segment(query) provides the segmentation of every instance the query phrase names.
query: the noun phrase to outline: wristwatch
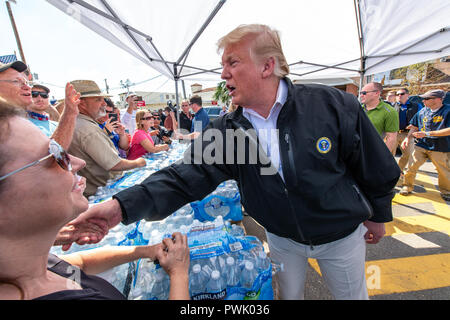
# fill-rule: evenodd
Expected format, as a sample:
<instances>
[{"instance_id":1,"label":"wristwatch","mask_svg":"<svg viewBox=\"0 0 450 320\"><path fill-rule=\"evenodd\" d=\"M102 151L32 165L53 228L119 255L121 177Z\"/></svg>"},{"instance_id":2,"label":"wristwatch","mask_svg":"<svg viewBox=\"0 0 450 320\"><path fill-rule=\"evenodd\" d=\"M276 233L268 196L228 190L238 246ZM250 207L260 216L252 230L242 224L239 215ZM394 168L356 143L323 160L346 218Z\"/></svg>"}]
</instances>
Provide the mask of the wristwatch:
<instances>
[{"instance_id":1,"label":"wristwatch","mask_svg":"<svg viewBox=\"0 0 450 320\"><path fill-rule=\"evenodd\" d=\"M425 132L425 134L428 138L429 137L431 136L430 133L430 132Z\"/></svg>"}]
</instances>

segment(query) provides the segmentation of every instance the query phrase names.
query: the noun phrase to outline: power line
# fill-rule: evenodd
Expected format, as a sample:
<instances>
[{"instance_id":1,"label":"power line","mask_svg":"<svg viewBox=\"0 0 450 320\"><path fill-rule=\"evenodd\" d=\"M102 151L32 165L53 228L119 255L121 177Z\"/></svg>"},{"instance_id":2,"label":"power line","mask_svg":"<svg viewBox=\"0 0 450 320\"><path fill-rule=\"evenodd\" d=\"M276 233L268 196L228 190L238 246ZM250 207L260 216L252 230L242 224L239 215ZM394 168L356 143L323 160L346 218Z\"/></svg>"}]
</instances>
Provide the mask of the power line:
<instances>
[{"instance_id":1,"label":"power line","mask_svg":"<svg viewBox=\"0 0 450 320\"><path fill-rule=\"evenodd\" d=\"M143 84L144 83L154 80L162 76L163 75L159 75L139 82L131 83L130 82L129 87L131 87ZM63 89L65 89L65 85L63 86L50 83L46 82L40 81L41 84L58 88ZM110 91L113 91L121 89L123 89L122 85L118 87L113 87L115 88L108 87L109 92ZM164 84L168 82L166 80L166 82ZM106 91L106 88L105 89Z\"/></svg>"}]
</instances>

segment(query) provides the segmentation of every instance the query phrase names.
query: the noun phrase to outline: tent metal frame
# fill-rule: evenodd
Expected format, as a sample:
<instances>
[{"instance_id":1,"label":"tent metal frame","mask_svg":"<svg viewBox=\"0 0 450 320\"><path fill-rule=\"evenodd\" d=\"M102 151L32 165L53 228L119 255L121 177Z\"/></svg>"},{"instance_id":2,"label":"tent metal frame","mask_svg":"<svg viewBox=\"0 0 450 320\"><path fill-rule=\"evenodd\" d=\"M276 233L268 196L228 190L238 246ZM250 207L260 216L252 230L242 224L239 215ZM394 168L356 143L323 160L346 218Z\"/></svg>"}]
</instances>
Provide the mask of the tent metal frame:
<instances>
[{"instance_id":1,"label":"tent metal frame","mask_svg":"<svg viewBox=\"0 0 450 320\"><path fill-rule=\"evenodd\" d=\"M97 14L121 26L128 36L150 62L160 62L164 64L175 82L176 100L177 106L179 106L178 81L182 81L184 96L186 98L183 78L206 73L211 73L220 74L221 67L207 70L199 67L189 66L185 64L191 49L220 10L228 0L220 0L180 56L177 61L173 62L165 60L153 42L152 37L129 25L123 22L110 6L107 0L99 0L105 7L109 14L89 4L82 0L65 0L70 4L76 4ZM302 64L319 67L319 69L300 74L298 73L289 73L300 77L328 69L336 69L360 73L360 84L359 88L361 91L364 81L364 76L368 70L392 58L404 55L410 55L428 53L438 53L450 47L450 44L438 49L432 50L412 52L404 52L423 42L442 33L450 31L450 27L442 28L419 40L407 47L393 54L386 55L368 56L365 55L364 40L361 17L360 0L354 0L355 13L360 49L360 57L344 62L332 65L326 65L310 62L300 61L290 64L290 66ZM142 36L152 47L158 56L158 58L151 57L147 51L141 45L132 32ZM356 70L342 67L341 66L358 60L360 60L360 69ZM366 68L366 61L373 58L385 58L370 67ZM184 67L198 71L188 74L180 75ZM169 65L173 65L171 69Z\"/></svg>"}]
</instances>

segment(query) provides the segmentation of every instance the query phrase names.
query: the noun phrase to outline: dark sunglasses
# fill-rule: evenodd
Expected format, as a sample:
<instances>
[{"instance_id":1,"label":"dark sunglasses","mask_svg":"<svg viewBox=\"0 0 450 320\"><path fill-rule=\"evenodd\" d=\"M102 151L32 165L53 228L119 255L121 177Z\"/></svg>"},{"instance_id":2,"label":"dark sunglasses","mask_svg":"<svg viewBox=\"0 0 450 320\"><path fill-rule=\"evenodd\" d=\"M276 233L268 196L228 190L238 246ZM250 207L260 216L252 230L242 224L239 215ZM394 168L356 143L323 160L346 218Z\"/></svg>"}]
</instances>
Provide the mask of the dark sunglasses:
<instances>
[{"instance_id":1,"label":"dark sunglasses","mask_svg":"<svg viewBox=\"0 0 450 320\"><path fill-rule=\"evenodd\" d=\"M426 101L429 100L438 99L434 97L431 98L423 98L421 99Z\"/></svg>"},{"instance_id":2,"label":"dark sunglasses","mask_svg":"<svg viewBox=\"0 0 450 320\"><path fill-rule=\"evenodd\" d=\"M401 93L396 93L396 96L402 96L406 94L405 92Z\"/></svg>"},{"instance_id":3,"label":"dark sunglasses","mask_svg":"<svg viewBox=\"0 0 450 320\"><path fill-rule=\"evenodd\" d=\"M47 93L43 92L36 91L32 91L32 96L33 98L37 98L39 95L44 99L46 99L50 96Z\"/></svg>"},{"instance_id":4,"label":"dark sunglasses","mask_svg":"<svg viewBox=\"0 0 450 320\"><path fill-rule=\"evenodd\" d=\"M51 139L49 144L48 155L25 166L11 172L1 177L0 176L0 181L1 181L15 174L28 168L36 165L42 162L51 157L53 157L59 166L63 169L67 171L72 171L72 167L69 155L67 153L57 142Z\"/></svg>"},{"instance_id":5,"label":"dark sunglasses","mask_svg":"<svg viewBox=\"0 0 450 320\"><path fill-rule=\"evenodd\" d=\"M155 118L152 117L143 117L142 120L151 120Z\"/></svg>"},{"instance_id":6,"label":"dark sunglasses","mask_svg":"<svg viewBox=\"0 0 450 320\"><path fill-rule=\"evenodd\" d=\"M370 92L378 92L378 90L374 90L370 91L362 91L361 90L360 95L365 95Z\"/></svg>"}]
</instances>

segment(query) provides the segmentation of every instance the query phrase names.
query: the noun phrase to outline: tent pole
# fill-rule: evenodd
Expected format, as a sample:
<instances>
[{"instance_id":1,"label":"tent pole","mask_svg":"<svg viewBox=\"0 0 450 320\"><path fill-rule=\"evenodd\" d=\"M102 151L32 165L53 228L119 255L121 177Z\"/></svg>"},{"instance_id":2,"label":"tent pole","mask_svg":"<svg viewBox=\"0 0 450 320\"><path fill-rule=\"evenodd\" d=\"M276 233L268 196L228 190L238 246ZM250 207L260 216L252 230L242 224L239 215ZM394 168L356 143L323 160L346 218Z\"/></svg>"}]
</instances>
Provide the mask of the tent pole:
<instances>
[{"instance_id":1,"label":"tent pole","mask_svg":"<svg viewBox=\"0 0 450 320\"><path fill-rule=\"evenodd\" d=\"M183 92L183 96L185 100L186 99L186 95L185 84L184 80L181 80Z\"/></svg>"},{"instance_id":2,"label":"tent pole","mask_svg":"<svg viewBox=\"0 0 450 320\"><path fill-rule=\"evenodd\" d=\"M360 73L360 80L359 93L362 89L364 79L364 75L366 71L365 68L365 63L366 59L365 55L363 33L361 17L361 15L360 0L354 0L355 15L356 19L358 33L360 49L360 58L361 62Z\"/></svg>"},{"instance_id":3,"label":"tent pole","mask_svg":"<svg viewBox=\"0 0 450 320\"><path fill-rule=\"evenodd\" d=\"M174 70L175 88L176 103L177 109L175 110L177 119L177 128L173 128L175 129L179 129L180 117L180 111L179 113L180 107L179 101L178 86L179 76L178 74L177 65L175 62L174 66Z\"/></svg>"}]
</instances>

